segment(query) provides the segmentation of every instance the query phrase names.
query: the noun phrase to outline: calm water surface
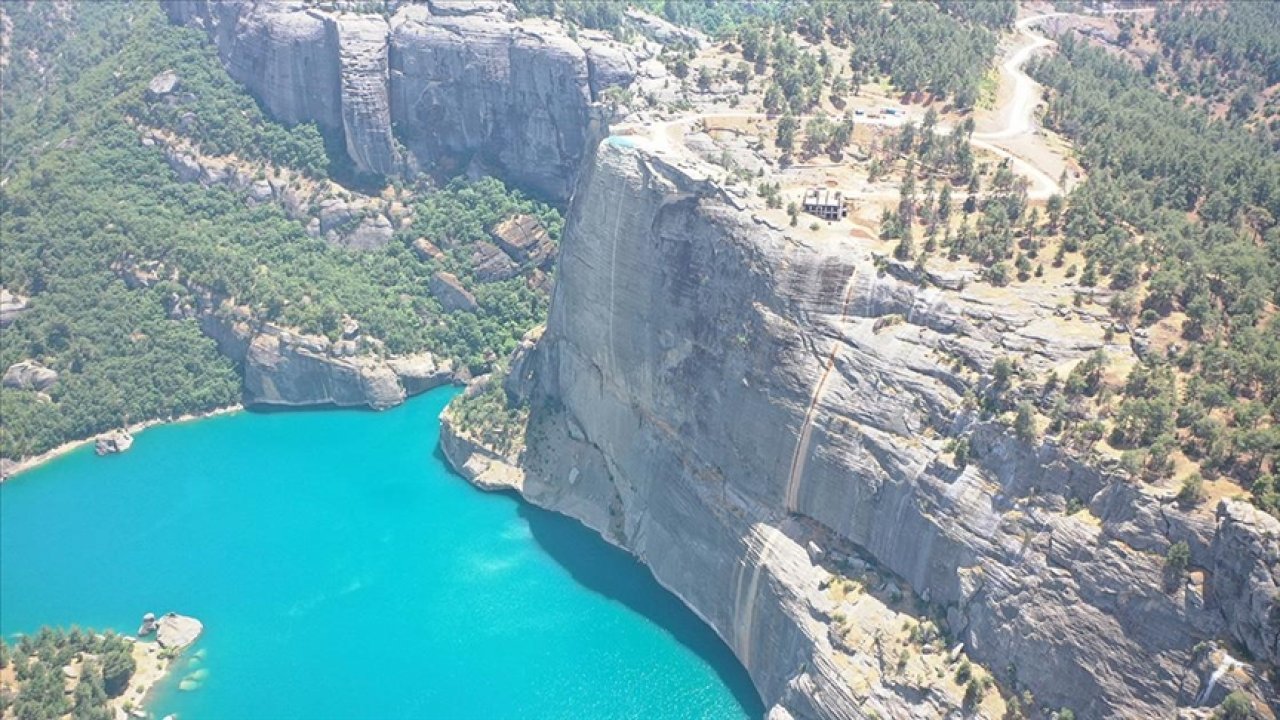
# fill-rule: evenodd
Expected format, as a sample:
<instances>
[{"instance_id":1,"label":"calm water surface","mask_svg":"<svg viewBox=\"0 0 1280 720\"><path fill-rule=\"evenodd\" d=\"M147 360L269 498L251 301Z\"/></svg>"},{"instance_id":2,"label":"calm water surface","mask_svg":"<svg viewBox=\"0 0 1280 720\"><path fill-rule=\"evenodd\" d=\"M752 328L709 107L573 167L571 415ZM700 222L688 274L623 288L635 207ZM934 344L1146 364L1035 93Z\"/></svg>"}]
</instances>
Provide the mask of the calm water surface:
<instances>
[{"instance_id":1,"label":"calm water surface","mask_svg":"<svg viewBox=\"0 0 1280 720\"><path fill-rule=\"evenodd\" d=\"M135 631L142 613L173 610L202 619L206 633L159 690L151 709L190 720L236 718L754 718L763 712L745 674L719 639L636 563L577 524L505 496L481 493L450 472L437 454L438 415L455 391L440 389L385 413L350 411L243 413L145 431L127 454L97 459L88 447L0 485L0 632L7 637L51 623ZM206 672L198 690L178 690L179 680L202 667Z\"/></svg>"}]
</instances>

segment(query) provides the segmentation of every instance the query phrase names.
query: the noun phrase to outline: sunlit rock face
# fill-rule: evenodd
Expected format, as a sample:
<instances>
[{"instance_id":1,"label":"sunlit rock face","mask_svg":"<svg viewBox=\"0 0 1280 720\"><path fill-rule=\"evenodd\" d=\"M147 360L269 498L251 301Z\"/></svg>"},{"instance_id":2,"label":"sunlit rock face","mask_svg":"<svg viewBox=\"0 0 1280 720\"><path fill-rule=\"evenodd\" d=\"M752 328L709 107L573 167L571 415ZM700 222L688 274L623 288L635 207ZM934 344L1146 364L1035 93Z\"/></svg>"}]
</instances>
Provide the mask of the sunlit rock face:
<instances>
[{"instance_id":1,"label":"sunlit rock face","mask_svg":"<svg viewBox=\"0 0 1280 720\"><path fill-rule=\"evenodd\" d=\"M979 420L963 400L1009 347L1030 347L1024 359L1032 373L1092 351L1086 342L1042 332L1054 304L1032 301L994 309L976 293L907 283L852 239L811 241L773 226L709 180L698 163L625 140L602 142L575 193L563 241L551 316L543 338L517 358L509 388L532 404L519 488L536 503L576 516L636 555L720 633L750 672L764 699L779 717L936 717L959 711L953 698L857 667L878 663L837 647L829 630L834 607L822 586L841 557L867 556L945 619L957 643L1009 687L1029 688L1046 707L1072 707L1080 717L1165 717L1192 703L1212 670L1198 642L1246 642L1260 658L1274 652L1273 634L1256 635L1275 590L1275 543L1280 523L1227 500L1217 522L1134 485L1117 469L1087 465L1049 443L1026 443L998 422ZM1163 555L1177 541L1187 541L1200 574L1169 586ZM963 430L969 433L972 461L959 470L944 447ZM1085 510L1067 514L1066 498L1082 499Z\"/></svg>"},{"instance_id":2,"label":"sunlit rock face","mask_svg":"<svg viewBox=\"0 0 1280 720\"><path fill-rule=\"evenodd\" d=\"M302 2L163 0L171 20L205 29L231 75L253 93L272 116L286 123L315 122L327 132L340 134L356 171L386 175L417 169L450 172L472 169L488 171L554 199L567 198L579 166L602 131L596 102L605 88L631 83L636 63L629 48L594 35L575 40L556 22L516 18L513 7L503 2L405 4L389 16L325 11Z\"/></svg>"}]
</instances>

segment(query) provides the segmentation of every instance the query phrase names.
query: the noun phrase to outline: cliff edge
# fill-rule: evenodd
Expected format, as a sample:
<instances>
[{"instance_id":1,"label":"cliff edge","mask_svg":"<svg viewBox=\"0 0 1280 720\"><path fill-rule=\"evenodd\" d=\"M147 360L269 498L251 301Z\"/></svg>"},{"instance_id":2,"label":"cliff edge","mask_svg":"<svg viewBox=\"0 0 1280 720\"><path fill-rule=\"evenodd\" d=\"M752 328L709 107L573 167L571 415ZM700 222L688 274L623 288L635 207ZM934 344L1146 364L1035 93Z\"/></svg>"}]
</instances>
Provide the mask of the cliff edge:
<instances>
[{"instance_id":1,"label":"cliff edge","mask_svg":"<svg viewBox=\"0 0 1280 720\"><path fill-rule=\"evenodd\" d=\"M604 140L579 181L565 231L557 284L545 335L516 358L508 384L511 396L531 408L522 450L497 471L493 452L472 463L475 442L446 425L451 461L484 485L515 487L537 504L574 516L635 555L721 635L749 671L772 717L895 718L1001 712L912 669L935 649L904 644L894 668L896 623L936 623L956 646L940 666L952 671L962 656L986 668L1007 697L1031 697L1040 708L1071 708L1081 717L1198 717L1231 689L1246 688L1275 706L1275 695L1263 673L1280 658L1275 622L1280 522L1229 499L1212 512L1187 510L1109 466L1046 442L1023 438L996 419L984 419L965 398L984 391L993 363L1015 347L1030 371L1042 371L1098 347L1054 326L1051 298L1011 299L997 305L979 290L929 288L851 239L814 241L789 233L710 180L707 165L639 138ZM849 584L868 573L894 613L864 619ZM1189 572L1171 572L1164 555L1178 541L1190 546ZM1237 664L1216 648L1246 648L1255 665ZM950 439L968 437L968 460L952 457Z\"/></svg>"},{"instance_id":2,"label":"cliff edge","mask_svg":"<svg viewBox=\"0 0 1280 720\"><path fill-rule=\"evenodd\" d=\"M341 138L354 167L360 172L389 175L421 169L451 173L473 166L556 199L567 199L578 167L604 128L595 102L609 86L629 84L634 76L633 50L595 32L571 38L558 22L517 18L514 7L505 2L405 4L388 15L324 10L314 4L293 0L161 0L170 20L206 31L231 76L246 86L272 116L285 123L314 122L325 132Z\"/></svg>"}]
</instances>

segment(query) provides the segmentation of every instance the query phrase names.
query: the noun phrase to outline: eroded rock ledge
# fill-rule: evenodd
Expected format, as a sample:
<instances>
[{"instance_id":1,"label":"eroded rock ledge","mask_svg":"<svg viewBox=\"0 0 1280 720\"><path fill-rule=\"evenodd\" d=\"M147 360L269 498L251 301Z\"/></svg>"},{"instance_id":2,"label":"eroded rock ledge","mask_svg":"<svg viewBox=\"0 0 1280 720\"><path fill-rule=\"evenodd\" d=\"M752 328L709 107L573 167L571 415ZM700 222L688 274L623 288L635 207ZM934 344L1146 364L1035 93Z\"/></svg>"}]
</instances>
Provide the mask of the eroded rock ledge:
<instances>
[{"instance_id":1,"label":"eroded rock ledge","mask_svg":"<svg viewBox=\"0 0 1280 720\"><path fill-rule=\"evenodd\" d=\"M161 0L171 20L206 30L232 77L245 85L274 117L286 123L314 121L326 132L339 133L357 170L385 175L418 168L451 171L477 164L511 181L557 199L566 199L583 158L603 130L595 102L608 86L630 84L637 63L630 49L594 32L571 38L557 22L516 18L515 8L506 2L453 3L437 1L399 6L391 16L326 11L300 0Z\"/></svg>"},{"instance_id":2,"label":"eroded rock ledge","mask_svg":"<svg viewBox=\"0 0 1280 720\"><path fill-rule=\"evenodd\" d=\"M382 350L380 341L360 336L358 326L336 342L322 336L306 335L254 320L248 312L209 295L200 298L197 320L203 331L215 340L220 350L243 368L243 402L247 405L300 406L362 406L378 410L401 404L406 397L452 382L456 379L452 363L425 352L406 356L391 356Z\"/></svg>"},{"instance_id":3,"label":"eroded rock ledge","mask_svg":"<svg viewBox=\"0 0 1280 720\"><path fill-rule=\"evenodd\" d=\"M1039 708L1071 707L1079 717L1200 717L1230 689L1244 687L1274 706L1277 697L1264 673L1280 659L1275 622L1280 523L1242 503L1223 500L1216 512L1184 511L1168 497L1131 483L1123 473L1080 459L1050 443L1029 443L966 409L964 397L1008 348L1031 344L1024 360L1035 373L1091 351L1043 331L1042 310L1010 304L998 314L965 292L919 287L889 275L854 239L811 244L761 221L708 181L695 162L673 161L639 143L605 141L579 181L565 231L551 316L542 340L515 359L507 390L531 408L522 452L504 458L446 420L444 445L454 466L483 485L517 488L531 501L577 518L634 554L720 634L747 668L773 717L899 718L959 715L962 701L943 683L908 684L857 648L835 619L848 605L828 591L839 557L866 556L930 614L942 620L968 657L988 668L1006 691L1031 691ZM1208 694L1208 679L1219 662L1214 645L1247 647L1255 663L1222 675ZM1190 546L1192 572L1170 584L1163 555L1178 540ZM970 436L971 462L959 469L944 448L960 432ZM1082 500L1086 509L1068 514L1067 498Z\"/></svg>"}]
</instances>

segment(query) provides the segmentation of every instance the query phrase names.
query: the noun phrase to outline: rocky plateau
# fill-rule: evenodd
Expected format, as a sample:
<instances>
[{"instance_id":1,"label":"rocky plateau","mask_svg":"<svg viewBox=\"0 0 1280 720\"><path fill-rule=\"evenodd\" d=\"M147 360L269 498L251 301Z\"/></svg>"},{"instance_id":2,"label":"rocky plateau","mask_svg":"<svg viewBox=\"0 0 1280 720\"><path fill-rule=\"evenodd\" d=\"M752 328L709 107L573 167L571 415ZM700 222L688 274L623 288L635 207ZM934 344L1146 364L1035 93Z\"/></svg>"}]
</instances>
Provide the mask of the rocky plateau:
<instances>
[{"instance_id":1,"label":"rocky plateau","mask_svg":"<svg viewBox=\"0 0 1280 720\"><path fill-rule=\"evenodd\" d=\"M1231 689L1244 687L1276 706L1268 674L1280 658L1276 597L1280 584L1280 523L1243 502L1223 500L1214 513L1182 509L1170 494L1144 488L1114 467L1046 442L1026 442L997 420L982 420L963 398L981 390L995 359L1013 353L1035 373L1104 345L1053 328L1052 303L1006 302L997 312L981 294L903 280L856 240L816 243L786 232L708 178L714 170L697 159L637 142L604 141L581 176L568 217L550 319L540 341L527 343L513 364L507 392L532 408L521 452L505 457L446 420L445 449L453 464L483 487L513 487L535 503L575 517L635 555L721 635L744 664L774 718L958 717L968 712L946 681L906 681L877 657L893 625L849 626L839 618L862 613L830 589L869 565L925 617L935 618L966 657L986 668L1007 692L1030 691L1041 708L1071 707L1079 717L1201 717ZM1193 572L1170 579L1163 553L1178 540L1189 543ZM970 437L970 461L958 467L947 451L947 440L964 433ZM1253 663L1231 664L1217 648L1247 652ZM1084 509L1067 513L1069 499Z\"/></svg>"}]
</instances>

